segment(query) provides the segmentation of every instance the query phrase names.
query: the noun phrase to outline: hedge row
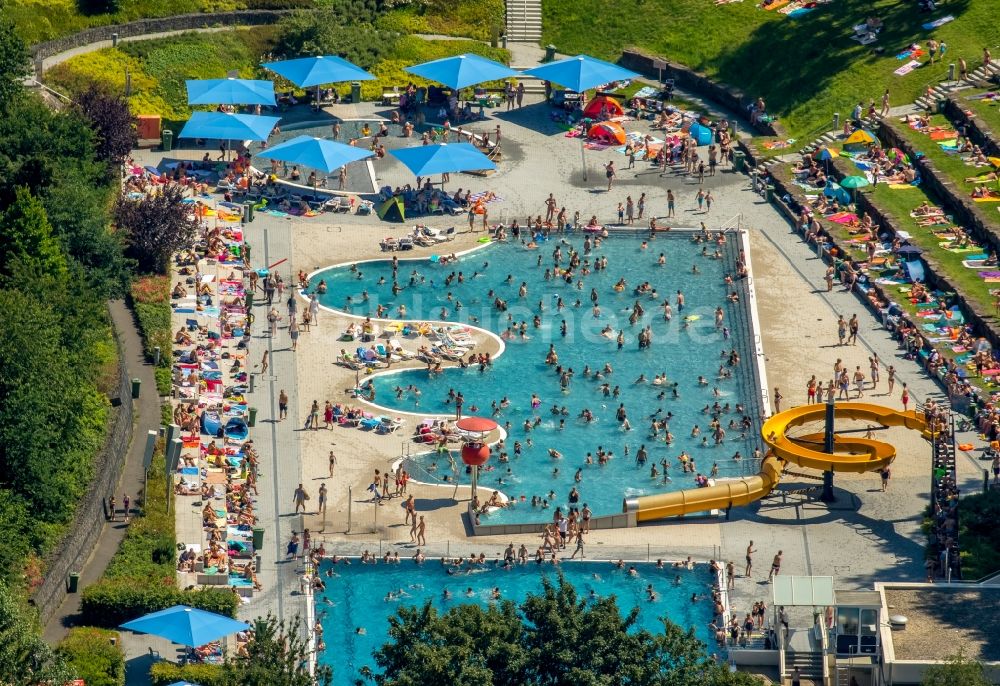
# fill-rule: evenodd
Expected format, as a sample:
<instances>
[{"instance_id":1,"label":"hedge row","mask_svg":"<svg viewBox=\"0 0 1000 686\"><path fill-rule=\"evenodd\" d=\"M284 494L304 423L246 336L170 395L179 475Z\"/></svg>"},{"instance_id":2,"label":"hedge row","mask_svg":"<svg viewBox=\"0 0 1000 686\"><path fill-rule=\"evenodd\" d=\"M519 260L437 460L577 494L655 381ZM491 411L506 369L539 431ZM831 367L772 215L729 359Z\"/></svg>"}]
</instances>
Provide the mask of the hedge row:
<instances>
[{"instance_id":1,"label":"hedge row","mask_svg":"<svg viewBox=\"0 0 1000 686\"><path fill-rule=\"evenodd\" d=\"M149 674L151 686L168 686L180 682L185 682L202 686L226 686L225 673L221 666L205 664L178 665L170 662L163 661L152 664Z\"/></svg>"},{"instance_id":2,"label":"hedge row","mask_svg":"<svg viewBox=\"0 0 1000 686\"><path fill-rule=\"evenodd\" d=\"M63 655L74 672L89 686L125 686L125 660L124 653L117 639L118 632L88 627L78 627L70 630L67 636L58 647L58 652Z\"/></svg>"},{"instance_id":3,"label":"hedge row","mask_svg":"<svg viewBox=\"0 0 1000 686\"><path fill-rule=\"evenodd\" d=\"M110 581L104 580L87 588L81 596L81 624L111 628L144 615L178 605L186 605L235 618L239 602L237 596L228 589L211 589L186 591L164 586L139 586L131 581Z\"/></svg>"}]
</instances>

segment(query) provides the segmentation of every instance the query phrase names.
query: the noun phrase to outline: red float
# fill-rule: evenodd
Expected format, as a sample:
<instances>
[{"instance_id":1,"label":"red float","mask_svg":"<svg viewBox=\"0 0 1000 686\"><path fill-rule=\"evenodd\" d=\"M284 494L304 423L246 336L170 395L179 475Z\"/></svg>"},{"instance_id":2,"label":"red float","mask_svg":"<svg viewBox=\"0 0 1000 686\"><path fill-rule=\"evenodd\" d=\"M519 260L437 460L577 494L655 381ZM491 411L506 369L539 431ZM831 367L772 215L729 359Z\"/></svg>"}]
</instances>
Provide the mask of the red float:
<instances>
[{"instance_id":1,"label":"red float","mask_svg":"<svg viewBox=\"0 0 1000 686\"><path fill-rule=\"evenodd\" d=\"M483 465L489 460L490 454L490 450L489 446L483 443L470 442L463 444L461 452L462 461L465 465L478 467Z\"/></svg>"}]
</instances>

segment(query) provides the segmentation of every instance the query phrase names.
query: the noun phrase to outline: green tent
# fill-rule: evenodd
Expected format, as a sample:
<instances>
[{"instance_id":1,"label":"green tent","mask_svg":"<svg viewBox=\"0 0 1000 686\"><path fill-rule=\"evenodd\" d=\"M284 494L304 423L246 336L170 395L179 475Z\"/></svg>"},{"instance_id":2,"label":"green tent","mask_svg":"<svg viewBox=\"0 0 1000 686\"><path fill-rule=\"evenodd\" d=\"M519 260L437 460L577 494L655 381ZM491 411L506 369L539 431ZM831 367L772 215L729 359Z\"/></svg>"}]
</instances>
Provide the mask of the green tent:
<instances>
[{"instance_id":1,"label":"green tent","mask_svg":"<svg viewBox=\"0 0 1000 686\"><path fill-rule=\"evenodd\" d=\"M401 197L394 197L388 199L379 206L377 213L380 219L391 221L405 222L405 205Z\"/></svg>"}]
</instances>

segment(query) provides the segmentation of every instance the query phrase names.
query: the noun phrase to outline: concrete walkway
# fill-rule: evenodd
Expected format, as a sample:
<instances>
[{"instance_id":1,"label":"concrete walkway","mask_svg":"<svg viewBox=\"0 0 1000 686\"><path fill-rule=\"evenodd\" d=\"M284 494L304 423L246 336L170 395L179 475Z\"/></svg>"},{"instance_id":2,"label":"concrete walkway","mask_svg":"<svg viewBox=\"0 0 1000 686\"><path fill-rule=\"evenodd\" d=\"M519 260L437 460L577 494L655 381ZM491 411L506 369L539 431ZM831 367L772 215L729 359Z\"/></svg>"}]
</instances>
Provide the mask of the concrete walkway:
<instances>
[{"instance_id":1,"label":"concrete walkway","mask_svg":"<svg viewBox=\"0 0 1000 686\"><path fill-rule=\"evenodd\" d=\"M134 417L133 437L116 492L116 497L120 503L122 494L129 494L136 506L141 496L143 477L143 455L147 432L160 428L160 404L156 389L153 366L146 361L141 337L135 325L131 310L120 299L109 302L109 307L116 332L120 339L129 378L138 378L141 382L141 396L134 401ZM50 644L55 644L64 638L69 628L75 624L79 614L80 592L100 579L125 535L128 525L120 521L106 523L89 558L80 573L79 594L67 594L56 613L44 628L44 639Z\"/></svg>"}]
</instances>

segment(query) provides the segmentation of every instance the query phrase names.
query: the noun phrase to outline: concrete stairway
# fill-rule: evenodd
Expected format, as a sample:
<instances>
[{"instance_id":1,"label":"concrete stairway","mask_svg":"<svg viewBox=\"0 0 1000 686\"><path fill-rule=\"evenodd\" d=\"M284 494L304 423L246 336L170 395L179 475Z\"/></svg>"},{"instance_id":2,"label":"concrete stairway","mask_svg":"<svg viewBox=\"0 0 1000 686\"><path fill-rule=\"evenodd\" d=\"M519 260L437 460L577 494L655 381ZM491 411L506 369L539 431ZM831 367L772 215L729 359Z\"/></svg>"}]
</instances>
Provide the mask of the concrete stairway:
<instances>
[{"instance_id":1,"label":"concrete stairway","mask_svg":"<svg viewBox=\"0 0 1000 686\"><path fill-rule=\"evenodd\" d=\"M823 653L818 651L812 651L794 652L788 651L786 655L785 663L786 667L785 677L791 676L794 668L798 667L800 674L802 678L822 682L823 680Z\"/></svg>"},{"instance_id":2,"label":"concrete stairway","mask_svg":"<svg viewBox=\"0 0 1000 686\"><path fill-rule=\"evenodd\" d=\"M541 0L506 0L506 36L508 42L521 42L537 44L542 40L542 13Z\"/></svg>"}]
</instances>

